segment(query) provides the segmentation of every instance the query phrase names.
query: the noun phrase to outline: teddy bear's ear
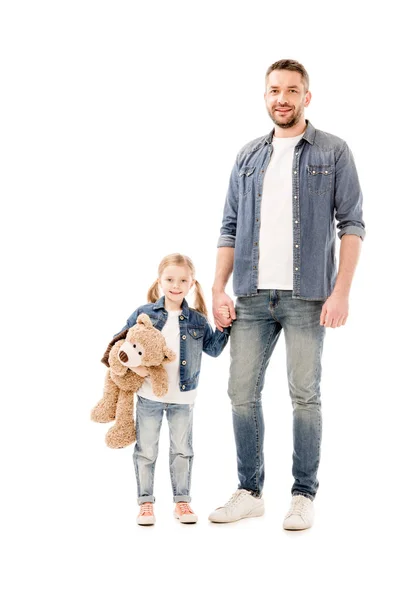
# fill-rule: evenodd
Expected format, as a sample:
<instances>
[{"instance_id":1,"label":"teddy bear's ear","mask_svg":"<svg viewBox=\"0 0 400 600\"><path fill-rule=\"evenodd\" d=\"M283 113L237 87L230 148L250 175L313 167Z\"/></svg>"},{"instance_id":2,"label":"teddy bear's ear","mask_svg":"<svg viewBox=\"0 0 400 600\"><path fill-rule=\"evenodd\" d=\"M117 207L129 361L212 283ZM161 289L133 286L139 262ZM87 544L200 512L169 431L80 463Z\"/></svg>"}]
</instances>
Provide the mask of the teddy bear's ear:
<instances>
[{"instance_id":1,"label":"teddy bear's ear","mask_svg":"<svg viewBox=\"0 0 400 600\"><path fill-rule=\"evenodd\" d=\"M109 343L101 361L104 364L108 367L110 367L109 362L109 355L111 350L115 343L123 339L127 339L126 338L128 331L128 329L126 329L113 338L113 340Z\"/></svg>"},{"instance_id":2,"label":"teddy bear's ear","mask_svg":"<svg viewBox=\"0 0 400 600\"><path fill-rule=\"evenodd\" d=\"M176 356L175 352L166 347L163 348L165 349L163 349L165 357L163 361L163 364L167 363L172 362L175 360Z\"/></svg>"},{"instance_id":3,"label":"teddy bear's ear","mask_svg":"<svg viewBox=\"0 0 400 600\"><path fill-rule=\"evenodd\" d=\"M136 323L144 325L146 328L150 328L153 327L152 322L150 318L147 314L143 313L141 313L138 317Z\"/></svg>"}]
</instances>

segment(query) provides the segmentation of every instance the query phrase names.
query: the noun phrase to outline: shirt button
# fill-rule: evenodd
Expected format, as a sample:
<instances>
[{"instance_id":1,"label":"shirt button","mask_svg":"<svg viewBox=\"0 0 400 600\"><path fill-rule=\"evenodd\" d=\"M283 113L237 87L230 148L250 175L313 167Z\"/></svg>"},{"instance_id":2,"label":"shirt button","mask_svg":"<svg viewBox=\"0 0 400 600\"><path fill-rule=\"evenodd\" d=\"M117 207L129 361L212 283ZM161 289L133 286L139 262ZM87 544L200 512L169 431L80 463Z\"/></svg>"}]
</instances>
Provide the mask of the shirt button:
<instances>
[{"instance_id":1,"label":"shirt button","mask_svg":"<svg viewBox=\"0 0 400 600\"><path fill-rule=\"evenodd\" d=\"M184 318L181 314L180 319L181 320L185 319Z\"/></svg>"},{"instance_id":2,"label":"shirt button","mask_svg":"<svg viewBox=\"0 0 400 600\"><path fill-rule=\"evenodd\" d=\"M297 174L297 171L294 171L294 174Z\"/></svg>"},{"instance_id":3,"label":"shirt button","mask_svg":"<svg viewBox=\"0 0 400 600\"><path fill-rule=\"evenodd\" d=\"M258 242L256 242L255 241L254 246L257 246L258 244Z\"/></svg>"},{"instance_id":4,"label":"shirt button","mask_svg":"<svg viewBox=\"0 0 400 600\"><path fill-rule=\"evenodd\" d=\"M315 174L315 171L312 171L313 174Z\"/></svg>"},{"instance_id":5,"label":"shirt button","mask_svg":"<svg viewBox=\"0 0 400 600\"><path fill-rule=\"evenodd\" d=\"M253 269L256 270L258 268L255 266L253 266Z\"/></svg>"},{"instance_id":6,"label":"shirt button","mask_svg":"<svg viewBox=\"0 0 400 600\"><path fill-rule=\"evenodd\" d=\"M182 385L182 389L184 390L185 389L185 385Z\"/></svg>"},{"instance_id":7,"label":"shirt button","mask_svg":"<svg viewBox=\"0 0 400 600\"><path fill-rule=\"evenodd\" d=\"M186 339L186 335L183 335L182 338L184 341Z\"/></svg>"},{"instance_id":8,"label":"shirt button","mask_svg":"<svg viewBox=\"0 0 400 600\"><path fill-rule=\"evenodd\" d=\"M294 199L297 199L297 196L294 196Z\"/></svg>"},{"instance_id":9,"label":"shirt button","mask_svg":"<svg viewBox=\"0 0 400 600\"><path fill-rule=\"evenodd\" d=\"M186 361L184 359L182 362L182 365L186 365Z\"/></svg>"},{"instance_id":10,"label":"shirt button","mask_svg":"<svg viewBox=\"0 0 400 600\"><path fill-rule=\"evenodd\" d=\"M296 266L295 270L298 271L298 268Z\"/></svg>"},{"instance_id":11,"label":"shirt button","mask_svg":"<svg viewBox=\"0 0 400 600\"><path fill-rule=\"evenodd\" d=\"M295 245L296 248L300 247L298 246L300 245Z\"/></svg>"},{"instance_id":12,"label":"shirt button","mask_svg":"<svg viewBox=\"0 0 400 600\"><path fill-rule=\"evenodd\" d=\"M298 221L296 219L295 223L298 224Z\"/></svg>"},{"instance_id":13,"label":"shirt button","mask_svg":"<svg viewBox=\"0 0 400 600\"><path fill-rule=\"evenodd\" d=\"M325 171L325 174L328 174L328 171Z\"/></svg>"}]
</instances>

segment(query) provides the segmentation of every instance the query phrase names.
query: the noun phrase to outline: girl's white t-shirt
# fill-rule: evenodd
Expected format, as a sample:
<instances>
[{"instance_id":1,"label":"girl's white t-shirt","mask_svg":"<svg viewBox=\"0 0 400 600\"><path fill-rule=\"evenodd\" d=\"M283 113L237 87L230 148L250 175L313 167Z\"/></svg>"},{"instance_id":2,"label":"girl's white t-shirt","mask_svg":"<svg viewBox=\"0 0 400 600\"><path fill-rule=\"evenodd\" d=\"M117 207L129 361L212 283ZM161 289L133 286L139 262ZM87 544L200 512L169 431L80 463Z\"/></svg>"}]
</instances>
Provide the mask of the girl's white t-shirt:
<instances>
[{"instance_id":1,"label":"girl's white t-shirt","mask_svg":"<svg viewBox=\"0 0 400 600\"><path fill-rule=\"evenodd\" d=\"M156 397L152 389L150 378L146 377L141 387L136 394L146 399L159 402L181 404L193 404L197 393L197 389L186 391L181 391L179 386L180 346L180 339L179 316L182 311L169 311L167 320L161 332L164 336L167 347L175 352L177 358L172 362L163 364L168 376L168 391L166 395L162 397Z\"/></svg>"}]
</instances>

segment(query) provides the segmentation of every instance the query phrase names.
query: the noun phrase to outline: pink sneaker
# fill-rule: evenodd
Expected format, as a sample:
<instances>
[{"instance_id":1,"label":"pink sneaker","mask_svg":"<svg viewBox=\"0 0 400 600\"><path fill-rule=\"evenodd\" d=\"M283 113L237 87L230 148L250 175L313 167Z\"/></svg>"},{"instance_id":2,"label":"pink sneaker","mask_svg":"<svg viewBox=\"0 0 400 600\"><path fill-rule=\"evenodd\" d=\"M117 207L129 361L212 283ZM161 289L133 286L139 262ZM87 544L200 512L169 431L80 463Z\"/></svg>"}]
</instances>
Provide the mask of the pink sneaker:
<instances>
[{"instance_id":1,"label":"pink sneaker","mask_svg":"<svg viewBox=\"0 0 400 600\"><path fill-rule=\"evenodd\" d=\"M197 522L198 518L191 508L189 503L185 502L177 502L175 506L174 515L181 523L192 524Z\"/></svg>"},{"instance_id":2,"label":"pink sneaker","mask_svg":"<svg viewBox=\"0 0 400 600\"><path fill-rule=\"evenodd\" d=\"M153 503L149 502L145 502L140 505L140 510L139 514L137 518L137 523L140 525L155 525L155 518L153 510Z\"/></svg>"}]
</instances>

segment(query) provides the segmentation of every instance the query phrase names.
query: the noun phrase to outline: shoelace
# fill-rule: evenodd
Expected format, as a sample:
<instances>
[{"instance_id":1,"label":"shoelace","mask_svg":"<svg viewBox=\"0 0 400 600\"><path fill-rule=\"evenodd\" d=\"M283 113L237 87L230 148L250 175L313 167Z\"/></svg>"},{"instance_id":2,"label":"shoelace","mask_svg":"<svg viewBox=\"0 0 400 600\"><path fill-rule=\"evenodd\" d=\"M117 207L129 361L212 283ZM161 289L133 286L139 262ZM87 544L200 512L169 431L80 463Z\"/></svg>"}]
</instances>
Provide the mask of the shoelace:
<instances>
[{"instance_id":1,"label":"shoelace","mask_svg":"<svg viewBox=\"0 0 400 600\"><path fill-rule=\"evenodd\" d=\"M250 493L245 490L237 490L231 497L228 501L224 506L227 507L232 507L236 505L239 501L243 499L245 495L246 495Z\"/></svg>"},{"instance_id":2,"label":"shoelace","mask_svg":"<svg viewBox=\"0 0 400 600\"><path fill-rule=\"evenodd\" d=\"M293 514L298 515L303 517L306 512L308 508L308 504L307 500L304 496L300 495L297 495L293 497L293 503L291 508L288 513L289 516L289 514Z\"/></svg>"},{"instance_id":3,"label":"shoelace","mask_svg":"<svg viewBox=\"0 0 400 600\"><path fill-rule=\"evenodd\" d=\"M141 505L140 514L142 516L151 516L153 513L153 508L151 503L144 503Z\"/></svg>"},{"instance_id":4,"label":"shoelace","mask_svg":"<svg viewBox=\"0 0 400 600\"><path fill-rule=\"evenodd\" d=\"M177 508L181 511L182 514L194 514L189 504L185 502L181 502Z\"/></svg>"}]
</instances>

